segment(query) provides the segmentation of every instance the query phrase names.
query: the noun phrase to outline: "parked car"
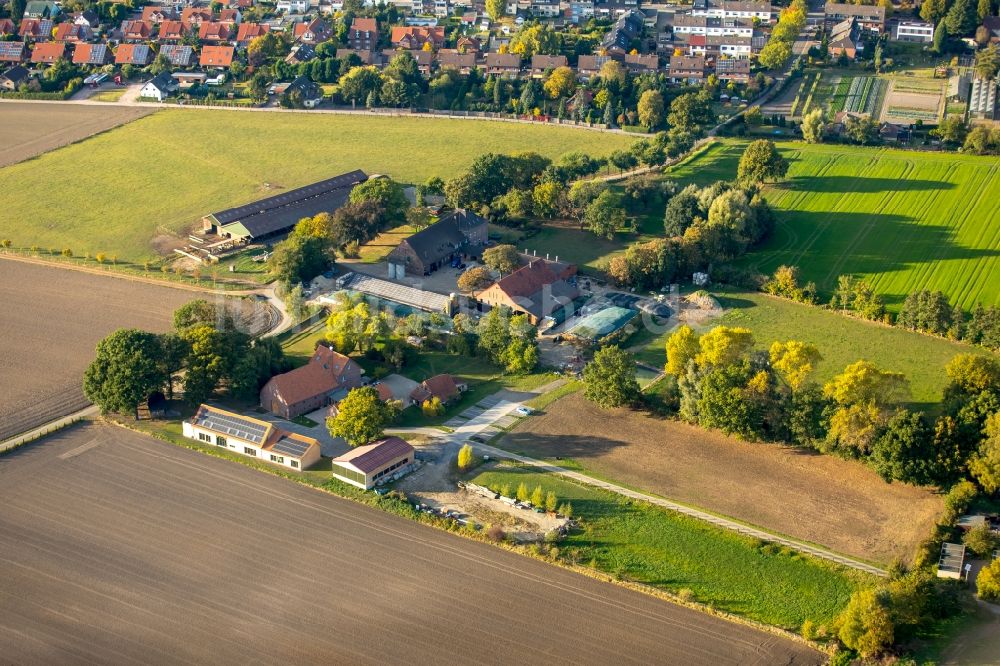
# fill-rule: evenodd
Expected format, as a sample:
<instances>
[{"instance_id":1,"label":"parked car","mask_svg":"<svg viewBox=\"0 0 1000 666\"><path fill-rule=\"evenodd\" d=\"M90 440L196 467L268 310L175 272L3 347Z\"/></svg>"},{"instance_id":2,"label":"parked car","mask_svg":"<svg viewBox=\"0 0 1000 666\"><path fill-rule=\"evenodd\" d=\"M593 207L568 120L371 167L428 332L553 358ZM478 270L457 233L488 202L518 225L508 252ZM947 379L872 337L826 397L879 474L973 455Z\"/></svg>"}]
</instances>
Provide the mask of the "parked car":
<instances>
[{"instance_id":1,"label":"parked car","mask_svg":"<svg viewBox=\"0 0 1000 666\"><path fill-rule=\"evenodd\" d=\"M518 407L514 410L518 415L523 416L529 416L533 413L531 408L522 405Z\"/></svg>"}]
</instances>

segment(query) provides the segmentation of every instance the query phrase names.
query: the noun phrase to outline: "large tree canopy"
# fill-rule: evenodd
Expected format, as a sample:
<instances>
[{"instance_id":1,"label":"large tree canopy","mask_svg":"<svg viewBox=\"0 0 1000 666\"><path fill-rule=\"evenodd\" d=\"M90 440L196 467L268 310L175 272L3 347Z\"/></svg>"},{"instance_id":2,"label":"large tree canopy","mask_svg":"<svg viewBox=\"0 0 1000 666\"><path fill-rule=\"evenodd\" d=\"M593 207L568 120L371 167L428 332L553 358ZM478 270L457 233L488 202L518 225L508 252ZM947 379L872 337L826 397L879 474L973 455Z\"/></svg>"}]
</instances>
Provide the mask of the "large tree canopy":
<instances>
[{"instance_id":1,"label":"large tree canopy","mask_svg":"<svg viewBox=\"0 0 1000 666\"><path fill-rule=\"evenodd\" d=\"M147 399L150 393L164 387L167 377L160 363L162 350L159 338L156 334L136 329L119 329L98 343L96 357L85 371L83 386L86 397L99 407L103 413L132 414L141 402Z\"/></svg>"}]
</instances>

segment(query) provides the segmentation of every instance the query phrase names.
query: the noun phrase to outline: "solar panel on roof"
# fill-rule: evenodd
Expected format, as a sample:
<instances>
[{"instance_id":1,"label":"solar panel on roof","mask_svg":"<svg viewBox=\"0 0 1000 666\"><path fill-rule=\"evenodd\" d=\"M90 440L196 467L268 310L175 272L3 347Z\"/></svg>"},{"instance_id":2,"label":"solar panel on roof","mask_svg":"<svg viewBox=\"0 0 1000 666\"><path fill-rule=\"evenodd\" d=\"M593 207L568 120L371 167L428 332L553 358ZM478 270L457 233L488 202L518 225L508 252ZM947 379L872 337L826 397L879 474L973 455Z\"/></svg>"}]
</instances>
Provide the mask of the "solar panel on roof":
<instances>
[{"instance_id":1,"label":"solar panel on roof","mask_svg":"<svg viewBox=\"0 0 1000 666\"><path fill-rule=\"evenodd\" d=\"M256 443L261 443L267 430L266 426L239 417L209 412L199 417L197 425L233 436Z\"/></svg>"},{"instance_id":2,"label":"solar panel on roof","mask_svg":"<svg viewBox=\"0 0 1000 666\"><path fill-rule=\"evenodd\" d=\"M282 437L272 448L273 451L283 453L291 456L300 457L308 450L309 446L307 443L285 437Z\"/></svg>"}]
</instances>

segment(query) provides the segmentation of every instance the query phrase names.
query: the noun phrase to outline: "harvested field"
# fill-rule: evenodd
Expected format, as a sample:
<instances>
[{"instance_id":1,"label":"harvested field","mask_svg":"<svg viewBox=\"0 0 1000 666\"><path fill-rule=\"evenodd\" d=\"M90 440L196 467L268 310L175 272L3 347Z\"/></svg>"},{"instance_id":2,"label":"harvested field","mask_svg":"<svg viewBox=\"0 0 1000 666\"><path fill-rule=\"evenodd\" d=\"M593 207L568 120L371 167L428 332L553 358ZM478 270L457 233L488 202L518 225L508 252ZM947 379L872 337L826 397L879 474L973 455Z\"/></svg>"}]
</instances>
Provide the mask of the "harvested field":
<instances>
[{"instance_id":1,"label":"harvested field","mask_svg":"<svg viewBox=\"0 0 1000 666\"><path fill-rule=\"evenodd\" d=\"M30 102L0 102L0 168L19 162L153 113L155 109L138 107L112 106L103 108L59 103L45 104ZM39 131L40 126L45 127L44 131Z\"/></svg>"},{"instance_id":2,"label":"harvested field","mask_svg":"<svg viewBox=\"0 0 1000 666\"><path fill-rule=\"evenodd\" d=\"M665 420L626 410L605 412L587 403L579 392L553 403L539 416L527 419L498 443L503 448L537 458L571 458L594 474L806 541L813 542L855 557L884 564L897 557L909 560L919 542L926 537L942 505L940 499L926 490L900 484L887 484L862 465L800 449L768 444L744 442L678 422Z\"/></svg>"},{"instance_id":3,"label":"harvested field","mask_svg":"<svg viewBox=\"0 0 1000 666\"><path fill-rule=\"evenodd\" d=\"M195 292L4 259L0 259L0 303L4 304L0 324L0 339L5 340L0 350L0 386L4 387L0 404L0 440L86 406L87 402L82 393L82 373L92 359L97 341L119 327L133 327L162 331L170 328L172 310L198 296Z\"/></svg>"},{"instance_id":4,"label":"harvested field","mask_svg":"<svg viewBox=\"0 0 1000 666\"><path fill-rule=\"evenodd\" d=\"M893 121L899 123L913 123L918 120L934 123L939 119L942 103L941 87L939 83L937 89L914 86L907 82L899 82L893 81L890 85L890 89L887 95L881 119L885 121Z\"/></svg>"},{"instance_id":5,"label":"harvested field","mask_svg":"<svg viewBox=\"0 0 1000 666\"><path fill-rule=\"evenodd\" d=\"M803 644L696 611L301 486L287 480L120 429L88 426L74 428L6 455L0 469L0 528L4 574L0 581L0 650L4 662L23 664L116 663L464 664L469 663L626 664L681 663L691 666L738 664L819 665L826 657Z\"/></svg>"}]
</instances>

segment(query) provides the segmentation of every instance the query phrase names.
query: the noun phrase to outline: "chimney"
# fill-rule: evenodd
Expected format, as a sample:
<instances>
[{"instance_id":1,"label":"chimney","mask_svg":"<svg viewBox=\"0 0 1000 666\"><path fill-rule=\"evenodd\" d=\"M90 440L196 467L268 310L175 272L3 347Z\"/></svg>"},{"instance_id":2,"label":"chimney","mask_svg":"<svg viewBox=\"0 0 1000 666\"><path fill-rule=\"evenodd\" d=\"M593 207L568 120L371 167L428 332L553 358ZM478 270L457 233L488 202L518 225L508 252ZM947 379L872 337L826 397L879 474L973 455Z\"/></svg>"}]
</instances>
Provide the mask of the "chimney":
<instances>
[{"instance_id":1,"label":"chimney","mask_svg":"<svg viewBox=\"0 0 1000 666\"><path fill-rule=\"evenodd\" d=\"M549 259L549 253L546 253L546 261L550 260Z\"/></svg>"},{"instance_id":2,"label":"chimney","mask_svg":"<svg viewBox=\"0 0 1000 666\"><path fill-rule=\"evenodd\" d=\"M536 249L533 253L534 256L537 257L537 251Z\"/></svg>"},{"instance_id":3,"label":"chimney","mask_svg":"<svg viewBox=\"0 0 1000 666\"><path fill-rule=\"evenodd\" d=\"M556 255L555 258L555 262L558 262L559 260L558 255Z\"/></svg>"}]
</instances>

